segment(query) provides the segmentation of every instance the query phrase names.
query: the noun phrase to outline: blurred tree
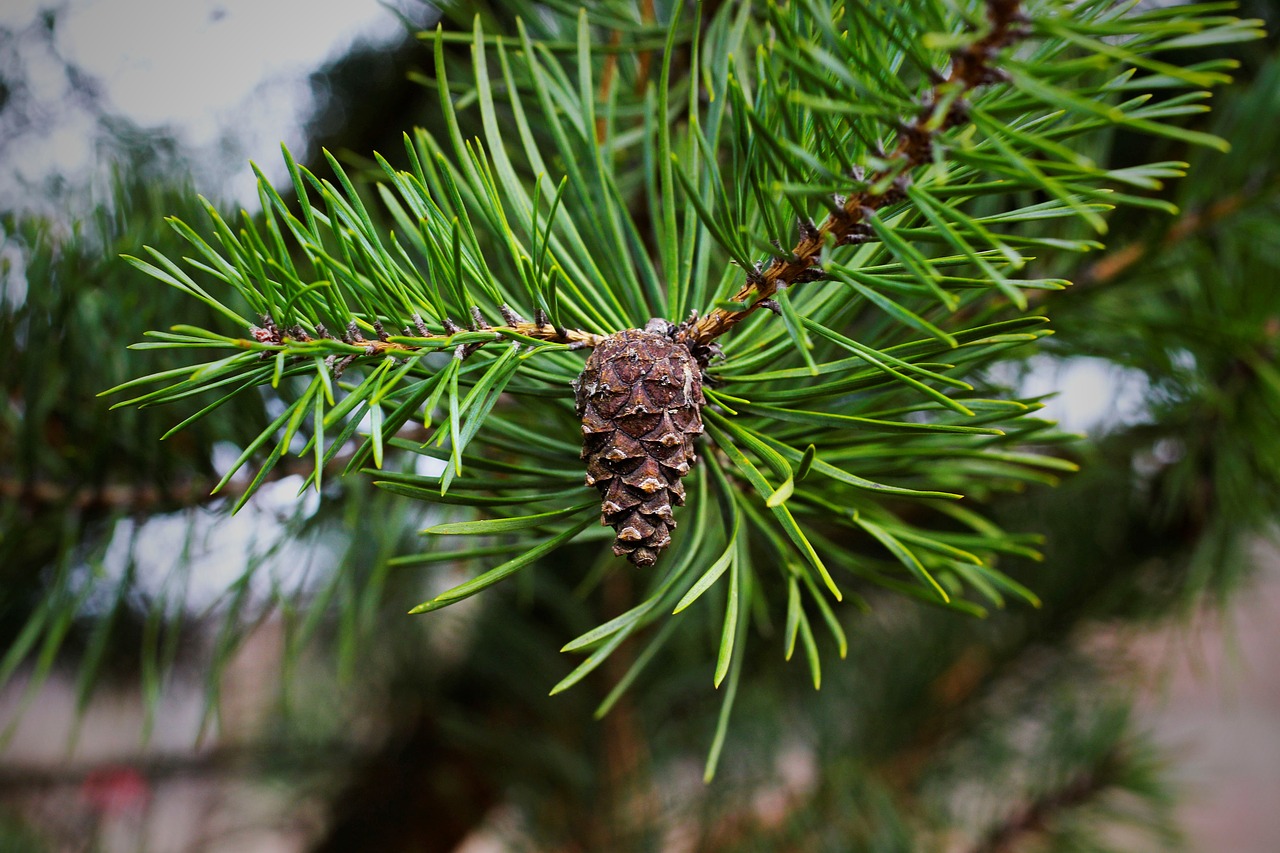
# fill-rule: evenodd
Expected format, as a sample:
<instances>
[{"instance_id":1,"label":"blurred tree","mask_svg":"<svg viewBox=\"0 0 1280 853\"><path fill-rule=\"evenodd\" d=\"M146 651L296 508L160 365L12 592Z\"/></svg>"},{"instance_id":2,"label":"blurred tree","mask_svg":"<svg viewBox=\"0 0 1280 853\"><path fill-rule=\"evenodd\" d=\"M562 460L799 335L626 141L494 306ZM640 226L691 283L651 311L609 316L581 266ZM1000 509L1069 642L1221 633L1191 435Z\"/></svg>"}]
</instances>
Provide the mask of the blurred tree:
<instances>
[{"instance_id":1,"label":"blurred tree","mask_svg":"<svg viewBox=\"0 0 1280 853\"><path fill-rule=\"evenodd\" d=\"M310 84L317 104L305 127L308 143L303 162L322 162L321 150L335 151L344 160L372 165L371 152L382 152L400 166L401 139L407 125L431 124L437 120L436 95L422 84L430 80L423 67L431 58L421 45L420 34L439 18L439 10L427 3L401 2L397 11L405 26L402 38L383 44L356 43L349 51L310 74Z\"/></svg>"},{"instance_id":2,"label":"blurred tree","mask_svg":"<svg viewBox=\"0 0 1280 853\"><path fill-rule=\"evenodd\" d=\"M220 670L250 627L278 617L286 651L280 723L251 747L246 772L321 783L333 804L321 848L446 849L487 821L517 846L601 849L1015 850L1035 836L1051 849L1106 849L1122 826L1161 851L1178 841L1158 764L1100 669L1073 641L1088 620L1156 617L1236 588L1277 507L1274 263L1276 62L1255 56L1210 127L1181 85L1215 83L1224 58L1215 45L1257 33L1202 6L1113 15L1107 4L1029 5L1030 27L1007 20L1017 53L966 54L1014 5L921 2L896 10L801 4L767 12L732 3L670 28L671 8L605 2L585 16L517 3L449 8L429 84L446 98L447 120L412 138L397 173L356 156L337 186L294 168L301 206L263 185L263 212L235 220L125 168L98 216L66 234L48 219L4 220L5 526L4 677L27 673L30 694L61 660L87 702L108 661L134 675L154 702L172 665L201 667L216 712ZM824 282L804 280L726 339L726 360L708 363L709 429L673 550L642 574L608 556L590 491L557 498L580 478L568 382L583 366L564 333L497 315L507 304L590 341L656 314L679 322L691 308L734 325L766 291L772 264L793 265L807 233L780 220L780 209L845 229L830 191L861 193L856 246L822 255ZM1040 356L1099 358L1145 374L1148 404L1140 422L1067 446L1008 385ZM533 546L537 528L576 539L510 583L426 618L397 616L412 601L447 602L449 587ZM282 522L262 528L212 600L191 593L202 540L228 537L227 503ZM212 285L198 304L114 260L120 252L158 264L194 253ZM96 393L147 372L176 384L150 398L184 407L101 410ZM1003 424L1008 437L960 432L850 433L831 418L869 415L913 425ZM1111 251L1084 263L1060 250L1092 246L1103 199L1132 203L1140 214L1112 216ZM491 331L458 329L476 304L502 333L539 349L514 372ZM157 561L138 548L165 517L187 530L179 560ZM427 526L489 535L461 553L424 548L412 531ZM262 448L262 480L231 474L217 498L207 493L244 449ZM663 618L706 571L723 589L677 617ZM1024 299L1053 316L1059 333L1043 342L1018 310ZM183 351L213 342L234 354L193 374ZM820 664L817 631L829 628L851 659ZM868 606L833 608L823 591L828 562L848 597ZM404 346L409 360L352 360L370 343ZM929 74L969 62L974 84L948 89ZM444 498L480 506L480 516L428 506L396 493ZM335 473L377 462L386 491ZM188 223L214 216L209 236L157 226L164 214ZM1236 156L1197 153L1208 131L1233 140ZM938 492L965 492L987 515L947 509ZM844 50L826 22L863 29L858 49ZM128 359L120 343L183 322ZM584 669L556 652L572 636L591 655ZM269 314L249 340L226 317ZM366 714L387 734L370 742L350 730ZM1077 459L1087 464L1058 490L1022 487L1055 481ZM701 782L707 744L722 766L713 786ZM1162 186L1177 160L1193 160L1190 179ZM321 499L293 502L280 491L320 485ZM809 671L785 664L776 647L799 648ZM1030 538L1004 530L1047 533L1042 563ZM205 414L160 444L158 435L195 413ZM425 444L437 405L443 445ZM814 543L816 563L792 549L796 536ZM1164 133L1156 145L1116 127Z\"/></svg>"}]
</instances>

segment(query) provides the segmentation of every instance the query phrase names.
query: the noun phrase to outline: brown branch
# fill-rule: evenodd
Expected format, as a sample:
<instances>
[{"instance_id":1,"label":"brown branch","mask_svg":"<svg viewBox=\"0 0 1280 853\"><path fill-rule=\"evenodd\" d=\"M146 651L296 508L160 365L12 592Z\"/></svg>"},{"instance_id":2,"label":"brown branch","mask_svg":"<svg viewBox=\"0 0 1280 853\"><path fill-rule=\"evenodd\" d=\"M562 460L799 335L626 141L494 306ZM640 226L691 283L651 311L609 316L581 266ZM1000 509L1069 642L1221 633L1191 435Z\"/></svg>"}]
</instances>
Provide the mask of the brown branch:
<instances>
[{"instance_id":1,"label":"brown branch","mask_svg":"<svg viewBox=\"0 0 1280 853\"><path fill-rule=\"evenodd\" d=\"M829 239L840 245L866 241L872 235L866 220L870 214L903 198L911 170L931 160L935 136L964 119L965 109L963 95L972 90L1004 79L991 62L997 52L1024 35L1020 0L987 0L988 33L952 54L950 71L923 97L921 114L903 125L895 149L884 157L890 164L862 180L865 188L852 193L821 225L801 224L801 239L787 257L775 257L766 268L749 272L746 283L731 300L748 306L739 310L717 308L682 331L681 338L687 343L704 346L730 330L764 305L781 288L815 278L818 257Z\"/></svg>"},{"instance_id":2,"label":"brown branch","mask_svg":"<svg viewBox=\"0 0 1280 853\"><path fill-rule=\"evenodd\" d=\"M608 337L579 329L569 329L555 326L547 322L537 323L521 321L507 325L487 327L479 330L493 333L493 340L508 339L522 337L555 343L567 344L576 348L593 348ZM422 347L387 341L370 341L370 354L418 351ZM446 341L450 336L443 336Z\"/></svg>"},{"instance_id":3,"label":"brown branch","mask_svg":"<svg viewBox=\"0 0 1280 853\"><path fill-rule=\"evenodd\" d=\"M363 751L348 742L335 740L308 744L255 743L222 745L205 751L169 752L120 756L101 760L58 764L12 763L0 769L0 798L34 794L62 788L83 786L97 774L124 771L136 771L151 785L175 779L202 779L253 774L269 767L287 771L310 773L329 771L362 755Z\"/></svg>"},{"instance_id":4,"label":"brown branch","mask_svg":"<svg viewBox=\"0 0 1280 853\"><path fill-rule=\"evenodd\" d=\"M170 486L161 486L139 483L106 483L98 485L72 485L46 480L31 480L0 476L0 501L16 500L22 511L32 514L54 508L72 509L81 512L118 512L140 514L175 511L218 501L238 498L251 483L252 476L235 477L216 493L211 491L218 479L193 478ZM282 460L262 479L261 484L278 481L291 476L309 477L314 471L314 459L287 458ZM323 468L324 475L336 475L344 469L354 454L337 454ZM426 433L420 429L412 433L402 433L403 437L419 440L425 439Z\"/></svg>"},{"instance_id":5,"label":"brown branch","mask_svg":"<svg viewBox=\"0 0 1280 853\"><path fill-rule=\"evenodd\" d=\"M540 315L535 322L524 321L508 311L507 325L489 326L476 310L475 319L472 329L464 329L446 318L444 335L432 335L416 316L418 337L433 342L429 349L446 349L454 345L456 336L482 334L483 338L456 342L458 348L468 355L487 343L505 339L531 338L542 341L566 344L575 349L594 347L607 337L578 329L568 329L554 325ZM391 340L376 320L377 338L366 340L353 323L341 339L335 338L320 326L319 339L344 343L358 350L343 354L338 371L347 363L366 356L389 355L396 356L414 354L428 348L426 344L405 343ZM317 340L296 325L287 331L281 330L270 317L263 316L263 327L250 327L254 340L243 339L235 340L233 345L246 349L252 349L259 345L282 346L291 341L307 343ZM412 330L406 329L404 337L412 337ZM338 352L330 357L338 359ZM262 350L268 354L274 350Z\"/></svg>"},{"instance_id":6,"label":"brown branch","mask_svg":"<svg viewBox=\"0 0 1280 853\"><path fill-rule=\"evenodd\" d=\"M601 74L600 89L600 100L602 104L607 103L611 93L614 80L617 72L618 54L616 50L612 50L606 54ZM605 116L597 116L595 129L596 141L598 145L603 144L606 138L607 120ZM615 29L611 34L609 43L611 47L616 49L621 43L621 31Z\"/></svg>"},{"instance_id":7,"label":"brown branch","mask_svg":"<svg viewBox=\"0 0 1280 853\"><path fill-rule=\"evenodd\" d=\"M1119 277L1135 265L1156 251L1173 247L1189 237L1236 213L1257 199L1277 189L1277 180L1264 185L1246 188L1218 200L1200 210L1189 211L1175 221L1159 239L1132 243L1104 255L1084 270L1077 278L1071 292L1077 292L1085 287L1105 284Z\"/></svg>"},{"instance_id":8,"label":"brown branch","mask_svg":"<svg viewBox=\"0 0 1280 853\"><path fill-rule=\"evenodd\" d=\"M192 480L170 487L131 483L112 483L95 486L75 486L52 481L5 478L0 480L0 501L16 500L24 512L32 514L57 507L84 512L98 511L140 513L194 505L223 497L223 495L211 496L209 491L215 481Z\"/></svg>"},{"instance_id":9,"label":"brown branch","mask_svg":"<svg viewBox=\"0 0 1280 853\"><path fill-rule=\"evenodd\" d=\"M1086 803L1111 784L1112 769L1119 759L1118 755L1110 754L1105 757L1097 769L1080 775L1058 790L1046 794L1029 803L992 828L970 849L969 853L1010 853L1017 849L1018 842L1030 835L1044 831L1052 819L1058 814Z\"/></svg>"},{"instance_id":10,"label":"brown branch","mask_svg":"<svg viewBox=\"0 0 1280 853\"><path fill-rule=\"evenodd\" d=\"M648 82L652 64L653 50L644 50L637 55L638 65L637 78L635 82L634 93L639 96L643 94ZM641 21L646 24L653 24L656 20L654 0L641 0Z\"/></svg>"},{"instance_id":11,"label":"brown branch","mask_svg":"<svg viewBox=\"0 0 1280 853\"><path fill-rule=\"evenodd\" d=\"M82 512L104 511L136 514L169 511L239 496L248 485L250 478L234 479L216 493L210 492L217 480L194 479L168 486L132 483L73 484L9 477L0 472L0 501L16 500L24 512L33 513L60 506ZM449 321L445 335L434 337L421 325L421 337L440 342L433 349L449 349L457 335L473 336L480 331L490 338L457 344L455 357L465 357L489 342L526 338L566 344L575 349L594 347L606 337L582 330L560 328L539 317L537 322L527 322L511 314L507 325L489 327L481 318L478 329L466 330ZM331 368L336 376L354 360L371 356L408 356L425 350L425 346L392 341L376 323L377 338L366 340L353 326L339 341L362 351L331 355ZM317 340L298 327L282 330L270 317L261 317L261 326L251 327L252 339L233 340L233 345L249 350L263 345L282 346L292 342L311 342ZM313 472L313 464L305 460L283 461L268 474L267 482L298 474L306 477ZM338 456L325 466L325 472L343 469L350 457ZM340 342L322 328L318 328L319 339Z\"/></svg>"}]
</instances>

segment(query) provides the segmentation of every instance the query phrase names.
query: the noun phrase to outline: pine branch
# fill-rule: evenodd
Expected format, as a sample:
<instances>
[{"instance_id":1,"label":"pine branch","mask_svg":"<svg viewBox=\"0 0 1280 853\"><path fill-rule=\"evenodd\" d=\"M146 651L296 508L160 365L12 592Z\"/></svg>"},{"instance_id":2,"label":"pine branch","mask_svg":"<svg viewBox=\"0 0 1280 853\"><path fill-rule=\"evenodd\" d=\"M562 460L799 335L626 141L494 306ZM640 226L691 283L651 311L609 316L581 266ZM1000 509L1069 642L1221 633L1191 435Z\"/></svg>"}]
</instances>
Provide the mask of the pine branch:
<instances>
[{"instance_id":1,"label":"pine branch","mask_svg":"<svg viewBox=\"0 0 1280 853\"><path fill-rule=\"evenodd\" d=\"M1105 209L1151 200L1108 190L1116 183L1147 188L1181 172L1178 163L1107 169L1067 143L1101 128L1125 126L1204 145L1219 141L1167 121L1199 92L1148 105L1144 87L1208 87L1227 79L1212 61L1186 70L1150 58L1189 35L1204 43L1251 37L1253 23L1205 14L1174 22L1091 4L1028 21L1016 0L989 0L946 11L931 5L867 6L807 3L725 6L693 38L688 65L675 66L682 23L670 20L662 68L642 97L623 82L634 68L597 43L624 20L592 21L586 12L545 22L555 46L534 41L521 23L518 44L473 28L471 81L451 81L443 31L436 36L436 79L448 140L420 131L405 139L408 171L382 160L378 194L395 227L380 223L333 158L335 185L288 160L301 215L263 180L261 220L244 215L238 231L212 212L213 238L174 223L199 256L186 264L232 288L238 300L225 304L159 252L134 266L202 301L241 328L264 316L248 340L180 325L142 346L232 349L197 370L160 372L119 387L167 383L127 403L158 406L213 391L222 396L183 422L200 419L236 394L269 385L294 398L244 451L232 470L265 453L256 484L285 454L314 454L318 468L360 430L368 432L347 470L381 468L386 447L431 457L433 473L383 472L375 484L400 496L472 507L482 518L436 525L431 536L501 535L514 556L412 609L426 613L483 591L587 532L598 510L616 531L615 550L648 567L670 545L642 603L564 645L587 656L552 692L573 686L637 631L719 587L727 593L713 683L728 685L708 772L713 772L741 670L748 614L785 597L787 658L799 646L819 685L818 617L843 656L848 644L831 604L869 583L974 616L1013 597L1035 604L1038 598L996 567L1004 555L1037 557L1036 538L998 530L970 506L1000 492L1055 481L1076 466L1041 450L1066 438L983 375L981 367L1044 336L1043 317L998 318L1006 302L1025 305L1024 290L1065 287L1061 280L1008 278L1028 261L1023 247L1086 250L1097 242L1057 238L1040 220L1073 217L1102 230ZM762 307L777 310L783 324L754 324L712 369L716 339ZM788 254L784 204L801 220L800 240ZM735 300L711 302L738 283L724 256L749 272ZM788 286L829 277L845 285L787 295ZM606 492L597 506L582 502L582 459L589 482ZM1037 48L995 61L1035 27ZM942 151L941 134L971 119L974 127ZM364 359L360 380L334 384L333 375ZM400 435L411 421L432 431L421 445ZM668 322L710 302L715 309L678 327ZM863 251L826 254L832 245L874 242ZM588 365L561 350L593 347ZM897 143L885 154L884 130L898 126ZM901 501L918 502L920 517L900 512ZM703 422L713 446L696 451ZM506 306L537 315L527 324ZM781 255L755 265L760 250ZM506 321L489 327L482 310Z\"/></svg>"},{"instance_id":2,"label":"pine branch","mask_svg":"<svg viewBox=\"0 0 1280 853\"><path fill-rule=\"evenodd\" d=\"M185 779L207 780L227 776L238 777L248 775L260 768L305 774L323 772L343 763L357 760L365 754L347 739L334 739L325 741L302 741L289 744L233 743L200 750L156 752L142 756L125 755L120 757L45 766L13 763L0 769L0 796L29 795L72 787L83 787L95 778L102 778L114 773L136 773L153 786L166 780Z\"/></svg>"},{"instance_id":3,"label":"pine branch","mask_svg":"<svg viewBox=\"0 0 1280 853\"><path fill-rule=\"evenodd\" d=\"M801 223L801 239L787 256L775 257L766 269L748 271L747 282L731 300L748 306L739 310L717 308L681 332L681 340L704 347L736 326L761 307L772 308L771 296L787 286L826 277L817 262L828 243L843 245L865 242L873 235L867 221L878 210L903 200L912 169L930 161L937 135L965 120L965 94L986 85L1003 81L1003 74L991 63L997 53L1026 35L1019 0L986 0L989 29L985 35L953 53L950 72L940 78L920 103L921 113L902 125L896 148L883 158L888 164L868 176L854 175L864 188L851 193L818 227L811 222Z\"/></svg>"},{"instance_id":4,"label":"pine branch","mask_svg":"<svg viewBox=\"0 0 1280 853\"><path fill-rule=\"evenodd\" d=\"M1113 783L1114 769L1124 758L1114 752L1104 756L1096 768L1075 777L1056 790L1043 794L1014 812L1002 822L991 828L981 840L970 849L968 853L1012 853L1026 837L1044 831L1056 816L1090 802Z\"/></svg>"},{"instance_id":5,"label":"pine branch","mask_svg":"<svg viewBox=\"0 0 1280 853\"><path fill-rule=\"evenodd\" d=\"M26 515L31 516L50 508L67 507L80 511L97 511L139 513L188 506L226 497L228 490L224 489L222 494L215 496L209 494L213 481L192 482L170 487L165 487L139 482L105 484L92 487L76 487L49 481L33 481L8 478L0 480L0 500L16 500ZM271 480L286 476L296 465L283 467L272 473ZM309 473L310 467L300 473Z\"/></svg>"},{"instance_id":6,"label":"pine branch","mask_svg":"<svg viewBox=\"0 0 1280 853\"><path fill-rule=\"evenodd\" d=\"M169 485L159 485L136 481L107 483L90 486L75 486L49 480L31 480L14 477L0 477L0 500L16 500L23 513L29 516L54 508L67 508L85 512L125 513L136 515L180 510L241 497L252 485L250 478L234 479L215 492L216 479L194 479ZM316 468L310 459L284 459L259 481L258 486L295 476L310 477ZM351 452L337 455L324 464L322 474L332 476L341 472L356 454ZM417 430L402 436L406 440L423 440L425 431Z\"/></svg>"},{"instance_id":7,"label":"pine branch","mask_svg":"<svg viewBox=\"0 0 1280 853\"><path fill-rule=\"evenodd\" d=\"M1219 199L1200 210L1190 210L1173 223L1159 239L1134 242L1108 253L1085 268L1077 278L1071 292L1079 292L1091 286L1105 284L1120 277L1154 252L1170 249L1221 221L1230 217L1260 199L1270 197L1280 186L1280 181L1273 180L1261 186L1246 187Z\"/></svg>"},{"instance_id":8,"label":"pine branch","mask_svg":"<svg viewBox=\"0 0 1280 853\"><path fill-rule=\"evenodd\" d=\"M578 329L570 329L552 324L539 311L534 322L521 320L508 309L503 312L509 323L493 327L485 321L477 308L472 308L472 321L468 330L449 320L445 320L446 335L432 335L419 318L414 317L418 335L407 327L401 341L386 333L379 322L375 324L376 338L366 339L353 322L341 339L342 343L361 348L363 352L349 354L332 365L336 374L340 374L347 365L364 356L375 357L389 356L402 358L431 351L453 348L456 356L460 359L470 355L487 343L503 340L532 341L566 344L572 349L592 348L604 340L605 336ZM261 326L250 327L254 339L227 339L230 346L245 349L261 349L262 345L284 348L287 352L291 343L311 344L318 341L296 325L288 331L282 331L272 318L264 315ZM336 340L321 328L320 340ZM474 333L482 333L483 337L477 340ZM456 340L460 336L467 336L461 341Z\"/></svg>"}]
</instances>

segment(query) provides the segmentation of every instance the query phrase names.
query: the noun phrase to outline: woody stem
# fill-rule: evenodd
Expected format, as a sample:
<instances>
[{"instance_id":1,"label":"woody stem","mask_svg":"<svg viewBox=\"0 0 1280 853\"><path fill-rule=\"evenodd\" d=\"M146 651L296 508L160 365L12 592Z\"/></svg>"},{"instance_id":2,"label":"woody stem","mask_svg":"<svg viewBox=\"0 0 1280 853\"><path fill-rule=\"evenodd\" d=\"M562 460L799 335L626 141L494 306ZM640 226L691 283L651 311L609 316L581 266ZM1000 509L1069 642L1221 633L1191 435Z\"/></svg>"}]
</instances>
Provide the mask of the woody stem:
<instances>
[{"instance_id":1,"label":"woody stem","mask_svg":"<svg viewBox=\"0 0 1280 853\"><path fill-rule=\"evenodd\" d=\"M766 268L753 272L731 301L747 306L740 309L717 308L682 331L680 338L688 344L706 345L736 326L762 306L782 287L819 277L818 259L829 241L837 245L864 241L871 236L868 220L878 210L903 199L911 170L931 160L934 141L939 133L963 120L965 109L963 97L969 91L1003 79L991 63L996 53L1023 35L1020 0L987 0L988 33L952 53L949 73L942 76L923 99L921 113L904 124L895 149L884 157L889 164L861 180L861 187L841 202L820 225L801 225L801 239L786 256L775 257Z\"/></svg>"}]
</instances>

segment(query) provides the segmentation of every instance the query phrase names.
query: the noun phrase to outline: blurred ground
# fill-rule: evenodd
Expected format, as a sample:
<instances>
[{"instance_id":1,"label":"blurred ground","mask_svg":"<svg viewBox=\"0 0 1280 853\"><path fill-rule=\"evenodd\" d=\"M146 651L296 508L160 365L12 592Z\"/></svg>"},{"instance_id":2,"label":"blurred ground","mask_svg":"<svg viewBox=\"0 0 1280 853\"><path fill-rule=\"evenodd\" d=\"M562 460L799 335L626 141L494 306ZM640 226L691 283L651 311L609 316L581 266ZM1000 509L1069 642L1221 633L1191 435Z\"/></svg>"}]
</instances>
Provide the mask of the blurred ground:
<instances>
[{"instance_id":1,"label":"blurred ground","mask_svg":"<svg viewBox=\"0 0 1280 853\"><path fill-rule=\"evenodd\" d=\"M245 776L235 757L237 744L261 731L274 698L279 638L270 622L245 643L224 684L223 730L194 751L190 748L200 724L202 684L187 684L165 697L150 748L140 754L141 705L136 694L101 695L92 702L71 755L67 748L74 725L74 690L68 680L53 678L30 705L0 762L0 800L49 832L54 843L95 835L103 850L305 850L323 829L324 814L312 792L290 792L268 777ZM1180 819L1194 853L1276 853L1280 848L1280 618L1280 548L1260 549L1253 583L1236 595L1229 613L1203 612L1152 631L1098 629L1087 642L1093 653L1116 664L1116 678L1136 691L1139 726L1154 734L1181 794ZM467 853L508 850L492 827L484 827L462 842ZM0 695L0 724L15 718L20 683Z\"/></svg>"},{"instance_id":2,"label":"blurred ground","mask_svg":"<svg viewBox=\"0 0 1280 853\"><path fill-rule=\"evenodd\" d=\"M69 681L55 677L35 696L0 762L0 802L42 828L58 850L73 838L97 837L101 850L303 851L323 830L323 809L314 792L291 791L277 780L246 775L236 758L238 745L254 738L267 726L278 668L279 639L271 622L249 639L228 672L221 732L191 750L201 715L201 683L186 684L163 699L150 747L140 752L141 708L136 694L100 695L90 706L75 747L68 753L76 697ZM1116 679L1135 690L1139 726L1152 732L1169 764L1170 779L1181 789L1180 821L1195 853L1277 853L1280 841L1280 549L1259 549L1259 567L1252 583L1237 594L1227 614L1206 611L1151 631L1098 629L1087 641L1090 651L1115 664ZM458 848L469 853L501 853L505 833L492 826L479 829ZM0 725L12 720L18 710L20 680L0 697Z\"/></svg>"},{"instance_id":3,"label":"blurred ground","mask_svg":"<svg viewBox=\"0 0 1280 853\"><path fill-rule=\"evenodd\" d=\"M1275 853L1280 850L1280 551L1259 548L1259 565L1252 583L1236 595L1227 613L1199 612L1188 626L1184 621L1156 631L1106 637L1102 653L1111 642L1116 653L1132 655L1140 662L1139 672L1125 672L1124 679L1132 678L1137 694L1136 710L1140 726L1151 731L1170 765L1170 778L1180 789L1179 817L1195 853Z\"/></svg>"}]
</instances>

